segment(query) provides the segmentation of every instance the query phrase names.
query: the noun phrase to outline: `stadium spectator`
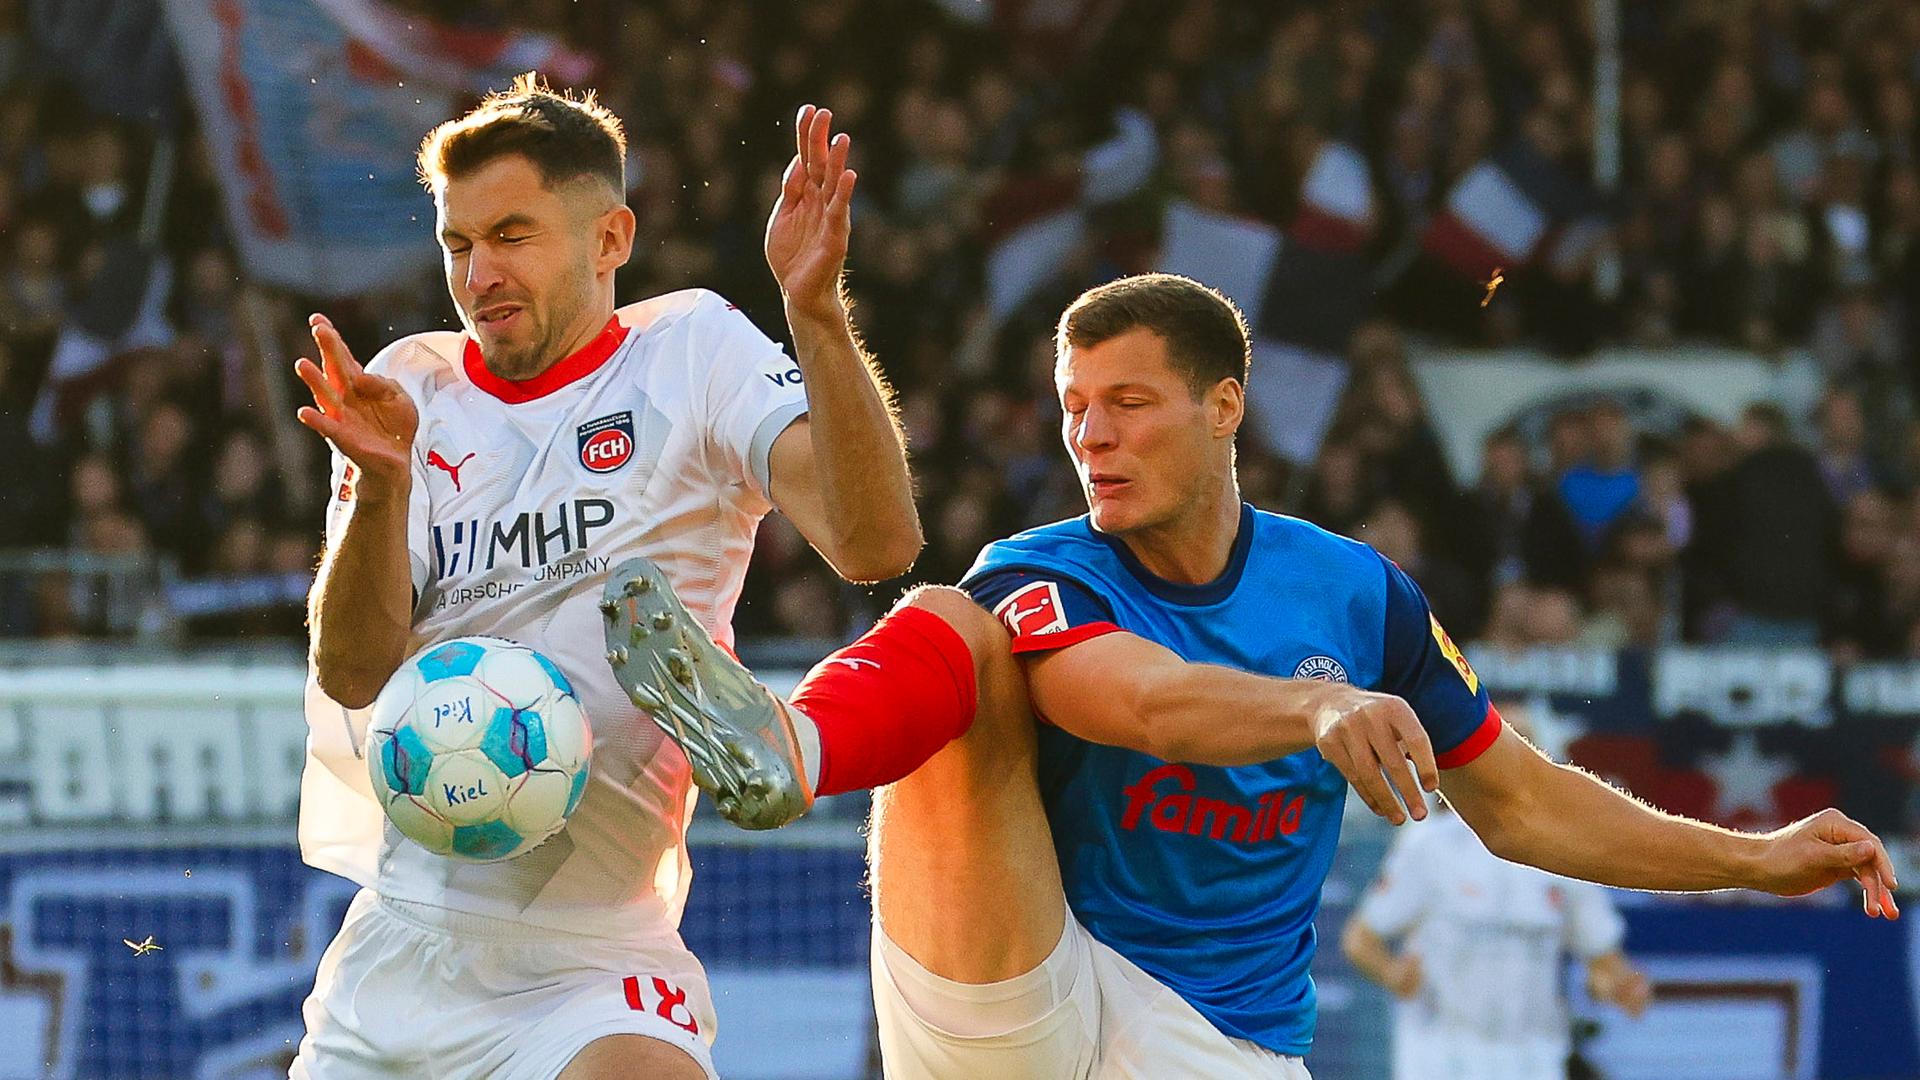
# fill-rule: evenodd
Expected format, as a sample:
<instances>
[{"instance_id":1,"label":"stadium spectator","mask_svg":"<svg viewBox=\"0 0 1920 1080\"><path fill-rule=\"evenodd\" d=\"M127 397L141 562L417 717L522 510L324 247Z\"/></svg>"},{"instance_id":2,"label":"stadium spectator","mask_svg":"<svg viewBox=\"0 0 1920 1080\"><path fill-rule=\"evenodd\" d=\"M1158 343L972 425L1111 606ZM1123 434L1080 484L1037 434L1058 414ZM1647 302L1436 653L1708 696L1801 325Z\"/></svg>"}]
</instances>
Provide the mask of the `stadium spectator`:
<instances>
[{"instance_id":1,"label":"stadium spectator","mask_svg":"<svg viewBox=\"0 0 1920 1080\"><path fill-rule=\"evenodd\" d=\"M1479 482L1469 498L1476 515L1469 529L1469 563L1481 580L1494 587L1514 581L1573 588L1583 579L1585 556L1579 531L1556 487L1542 482L1531 470L1526 442L1518 430L1508 427L1497 431L1484 442Z\"/></svg>"},{"instance_id":2,"label":"stadium spectator","mask_svg":"<svg viewBox=\"0 0 1920 1080\"><path fill-rule=\"evenodd\" d=\"M1841 556L1833 580L1825 622L1826 643L1837 658L1844 660L1897 656L1905 647L1904 635L1889 594L1888 574L1894 553L1901 542L1898 518L1901 507L1879 490L1867 489L1855 493L1845 504L1840 540Z\"/></svg>"},{"instance_id":3,"label":"stadium spectator","mask_svg":"<svg viewBox=\"0 0 1920 1080\"><path fill-rule=\"evenodd\" d=\"M1571 514L1589 551L1597 550L1607 529L1640 497L1640 478L1632 457L1635 435L1623 404L1611 399L1604 399L1587 410L1588 453L1559 474L1559 492Z\"/></svg>"},{"instance_id":4,"label":"stadium spectator","mask_svg":"<svg viewBox=\"0 0 1920 1080\"><path fill-rule=\"evenodd\" d=\"M1787 418L1776 405L1754 404L1745 409L1738 435L1745 456L1725 474L1713 518L1702 518L1695 542L1718 572L1720 599L1730 607L1726 641L1748 645L1814 644L1827 599L1835 536L1833 503L1814 455L1791 442Z\"/></svg>"},{"instance_id":5,"label":"stadium spectator","mask_svg":"<svg viewBox=\"0 0 1920 1080\"><path fill-rule=\"evenodd\" d=\"M1354 533L1400 567L1420 586L1436 616L1447 624L1462 627L1463 638L1477 638L1483 618L1478 591L1464 571L1447 559L1434 553L1426 540L1421 522L1406 506L1391 498L1384 498L1376 503Z\"/></svg>"},{"instance_id":6,"label":"stadium spectator","mask_svg":"<svg viewBox=\"0 0 1920 1080\"><path fill-rule=\"evenodd\" d=\"M1816 451L1821 471L1831 497L1836 505L1846 505L1857 495L1875 487L1878 481L1877 469L1869 457L1867 445L1867 419L1859 394L1845 388L1833 387L1823 396L1817 411L1818 442Z\"/></svg>"}]
</instances>

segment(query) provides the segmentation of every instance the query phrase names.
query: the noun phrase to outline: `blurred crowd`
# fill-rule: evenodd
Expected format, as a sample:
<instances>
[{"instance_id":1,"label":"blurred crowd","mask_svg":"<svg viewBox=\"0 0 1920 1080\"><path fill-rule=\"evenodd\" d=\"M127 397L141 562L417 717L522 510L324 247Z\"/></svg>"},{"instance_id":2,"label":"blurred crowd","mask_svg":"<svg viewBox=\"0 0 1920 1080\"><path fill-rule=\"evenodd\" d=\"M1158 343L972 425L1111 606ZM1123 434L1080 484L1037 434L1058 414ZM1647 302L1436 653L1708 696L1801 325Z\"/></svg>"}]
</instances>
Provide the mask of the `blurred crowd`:
<instances>
[{"instance_id":1,"label":"blurred crowd","mask_svg":"<svg viewBox=\"0 0 1920 1080\"><path fill-rule=\"evenodd\" d=\"M1913 419L1920 386L1920 5L1872 0L1621 0L1618 155L1594 144L1595 44L1587 5L1498 0L988 4L967 0L659 0L390 0L455 26L529 25L560 33L604 61L594 85L629 127L637 255L618 281L621 300L697 284L726 294L778 338L781 308L758 249L799 101L824 101L854 138L861 177L849 278L859 327L899 392L930 541L915 578L954 581L988 539L1084 509L1059 443L1049 331L1061 306L1087 284L1154 265L1160 211L1172 200L1280 226L1295 218L1309 148L1336 138L1362 151L1374 186L1369 313L1346 350L1347 390L1316 459L1300 465L1243 436L1241 474L1246 497L1370 542L1411 571L1459 638L1636 646L1678 641L1821 642L1843 657L1920 655L1920 430ZM191 632L298 634L297 583L316 557L325 454L290 418L306 300L244 289L203 145L184 139L162 215L148 212L152 134L80 111L60 72L37 63L22 0L0 1L0 552L29 546L163 560L171 581L242 584L199 594ZM1407 361L1411 341L1537 345L1575 362L1598 344L1719 343L1766 357L1811 354L1827 387L1812 416L1757 402L1733 426L1601 395L1495 433L1474 476L1453 475ZM1603 226L1549 245L1487 306L1460 302L1422 274L1418 241L1459 175L1509 143L1550 164ZM1089 238L1012 312L988 316L983 300L990 255L1025 208L1077 190L1087 151L1113 136L1119 109L1147 119L1158 143L1154 175L1135 192L1091 212ZM765 525L737 622L741 634L840 638L899 591L841 586L777 517ZM172 271L160 326L89 377L50 389L47 372L64 330L110 324L122 340L142 299L121 272L144 227ZM443 286L433 274L329 309L362 357L405 332L453 325ZM71 578L0 589L0 633L48 636L101 632L105 617ZM1594 180L1596 159L1618 162L1612 191Z\"/></svg>"}]
</instances>

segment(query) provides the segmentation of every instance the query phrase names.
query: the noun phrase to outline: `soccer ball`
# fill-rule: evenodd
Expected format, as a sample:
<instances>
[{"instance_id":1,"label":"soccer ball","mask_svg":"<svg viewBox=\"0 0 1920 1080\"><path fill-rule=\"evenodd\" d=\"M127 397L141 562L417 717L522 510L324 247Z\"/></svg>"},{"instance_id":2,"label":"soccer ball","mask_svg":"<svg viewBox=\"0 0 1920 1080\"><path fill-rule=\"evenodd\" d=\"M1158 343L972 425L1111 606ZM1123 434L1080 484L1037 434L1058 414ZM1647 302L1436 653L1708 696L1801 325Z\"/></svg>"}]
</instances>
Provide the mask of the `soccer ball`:
<instances>
[{"instance_id":1,"label":"soccer ball","mask_svg":"<svg viewBox=\"0 0 1920 1080\"><path fill-rule=\"evenodd\" d=\"M373 791L393 825L407 837L436 854L477 862L497 861L518 856L558 833L578 804L587 782L592 732L567 676L540 652L501 638L463 637L434 644L403 663L373 703L365 750Z\"/></svg>"}]
</instances>

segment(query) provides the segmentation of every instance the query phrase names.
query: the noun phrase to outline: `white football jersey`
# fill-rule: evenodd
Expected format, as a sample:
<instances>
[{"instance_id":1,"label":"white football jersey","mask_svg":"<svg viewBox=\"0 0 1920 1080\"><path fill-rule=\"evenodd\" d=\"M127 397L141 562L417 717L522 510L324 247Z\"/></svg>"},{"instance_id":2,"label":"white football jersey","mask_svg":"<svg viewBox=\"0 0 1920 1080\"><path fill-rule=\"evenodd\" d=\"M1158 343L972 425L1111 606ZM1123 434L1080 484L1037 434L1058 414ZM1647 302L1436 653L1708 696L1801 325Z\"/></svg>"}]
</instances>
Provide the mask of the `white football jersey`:
<instances>
[{"instance_id":1,"label":"white football jersey","mask_svg":"<svg viewBox=\"0 0 1920 1080\"><path fill-rule=\"evenodd\" d=\"M690 289L629 305L594 343L526 383L510 383L487 372L471 339L457 331L416 334L385 348L367 367L400 383L419 407L407 541L416 596L409 654L444 638L481 634L515 639L548 655L574 683L594 731L590 786L564 832L523 857L478 865L433 855L393 830L373 800L360 750L369 710L346 710L308 681L309 749L302 796L300 833L304 859L395 898L585 933L619 936L678 924L691 877L683 839L696 794L685 757L620 690L606 661L599 596L610 567L641 554L660 564L685 604L717 640L727 644L757 525L769 510L768 457L772 441L807 408L798 366L733 306L711 292ZM352 471L336 451L327 533L335 543L351 505Z\"/></svg>"},{"instance_id":2,"label":"white football jersey","mask_svg":"<svg viewBox=\"0 0 1920 1080\"><path fill-rule=\"evenodd\" d=\"M1353 917L1384 937L1407 936L1406 947L1420 958L1423 981L1417 996L1396 1006L1396 1080L1409 1076L1524 1077L1561 1075L1570 1040L1562 977L1566 954L1588 960L1620 948L1625 924L1602 887L1561 877L1495 857L1456 813L1441 812L1401 828L1376 880ZM1541 1073L1516 1066L1520 1062L1548 1062L1560 1072ZM1516 1068L1480 1068L1503 1057L1513 1058Z\"/></svg>"}]
</instances>

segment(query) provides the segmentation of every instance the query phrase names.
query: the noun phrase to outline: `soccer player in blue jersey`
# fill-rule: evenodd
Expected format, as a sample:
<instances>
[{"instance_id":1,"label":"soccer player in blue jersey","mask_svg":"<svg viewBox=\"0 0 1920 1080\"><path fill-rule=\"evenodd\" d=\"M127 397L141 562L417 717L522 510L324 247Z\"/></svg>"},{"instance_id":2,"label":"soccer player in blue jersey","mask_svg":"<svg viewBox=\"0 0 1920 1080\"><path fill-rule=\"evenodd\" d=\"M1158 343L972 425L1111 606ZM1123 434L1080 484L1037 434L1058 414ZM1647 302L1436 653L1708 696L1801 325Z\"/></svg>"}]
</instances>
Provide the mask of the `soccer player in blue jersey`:
<instances>
[{"instance_id":1,"label":"soccer player in blue jersey","mask_svg":"<svg viewBox=\"0 0 1920 1080\"><path fill-rule=\"evenodd\" d=\"M638 563L617 570L606 596L610 657L628 692L680 741L723 814L750 828L781 824L821 794L878 786L871 853L876 898L872 970L886 1071L897 1077L1303 1077L1315 1020L1313 921L1349 787L1392 824L1426 816L1428 795L1438 790L1496 854L1555 873L1630 888L1682 891L1742 887L1795 895L1856 878L1869 915L1897 916L1887 853L1873 834L1832 809L1767 835L1745 835L1658 812L1579 770L1552 762L1507 728L1410 578L1367 546L1241 502L1233 468L1251 349L1240 314L1220 294L1181 277L1146 274L1089 290L1063 313L1056 341L1064 439L1088 499L1089 514L990 544L959 588L918 589L858 641L821 662L785 704L759 687L683 615L657 571Z\"/></svg>"}]
</instances>

